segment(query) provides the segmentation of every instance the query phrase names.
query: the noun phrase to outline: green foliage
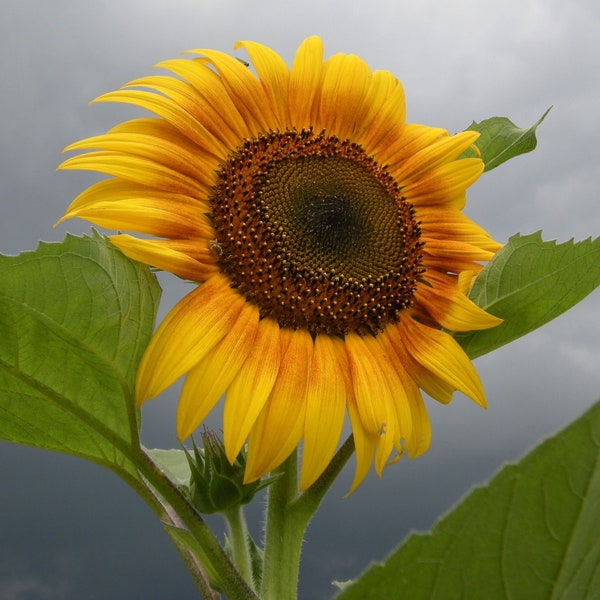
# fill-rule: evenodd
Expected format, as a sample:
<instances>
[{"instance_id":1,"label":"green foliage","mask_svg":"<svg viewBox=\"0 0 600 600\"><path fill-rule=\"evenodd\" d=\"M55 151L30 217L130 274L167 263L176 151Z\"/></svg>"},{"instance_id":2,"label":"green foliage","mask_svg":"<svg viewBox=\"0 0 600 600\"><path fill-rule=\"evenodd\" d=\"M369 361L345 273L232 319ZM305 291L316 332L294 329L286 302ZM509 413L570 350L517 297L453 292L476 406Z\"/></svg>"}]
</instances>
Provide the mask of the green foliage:
<instances>
[{"instance_id":1,"label":"green foliage","mask_svg":"<svg viewBox=\"0 0 600 600\"><path fill-rule=\"evenodd\" d=\"M210 514L216 512L226 513L250 502L258 491L269 485L273 479L269 478L248 483L244 483L244 477L246 462L246 449L242 448L232 465L228 460L223 443L214 431L205 430L201 435L203 444L200 450L193 441L193 454L187 453L187 457L191 473L189 489L192 504L201 513Z\"/></svg>"},{"instance_id":2,"label":"green foliage","mask_svg":"<svg viewBox=\"0 0 600 600\"><path fill-rule=\"evenodd\" d=\"M456 335L456 339L471 358L478 357L530 332L553 319L579 302L600 285L600 237L593 241L589 239L575 243L571 240L563 244L542 241L540 232L524 236L515 234L485 267L476 279L469 295L476 304L492 314L504 319L503 323L495 328Z\"/></svg>"},{"instance_id":3,"label":"green foliage","mask_svg":"<svg viewBox=\"0 0 600 600\"><path fill-rule=\"evenodd\" d=\"M543 443L517 464L504 467L487 486L474 490L428 534L414 534L382 564L373 565L353 584L340 593L336 600L374 600L402 598L430 600L526 598L530 600L553 598L580 600L597 598L600 587L600 421L600 402L561 433Z\"/></svg>"},{"instance_id":4,"label":"green foliage","mask_svg":"<svg viewBox=\"0 0 600 600\"><path fill-rule=\"evenodd\" d=\"M151 334L160 292L155 279L147 268L126 258L104 238L95 233L90 237L67 236L62 243L43 243L34 251L11 257L0 257L0 439L68 453L85 458L137 477L129 456L134 448L139 448L137 415L132 397L137 365Z\"/></svg>"},{"instance_id":5,"label":"green foliage","mask_svg":"<svg viewBox=\"0 0 600 600\"><path fill-rule=\"evenodd\" d=\"M495 168L504 162L514 157L534 150L537 144L535 133L536 129L546 117L551 107L529 128L519 128L506 117L495 117L487 119L479 123L474 122L466 129L479 132L480 136L475 143L480 153L485 166L485 172ZM470 149L464 152L461 158L477 156L474 150Z\"/></svg>"},{"instance_id":6,"label":"green foliage","mask_svg":"<svg viewBox=\"0 0 600 600\"><path fill-rule=\"evenodd\" d=\"M173 449L152 449L144 451L151 459L168 477L174 484L181 488L189 487L191 472L189 462L186 454L183 450Z\"/></svg>"}]
</instances>

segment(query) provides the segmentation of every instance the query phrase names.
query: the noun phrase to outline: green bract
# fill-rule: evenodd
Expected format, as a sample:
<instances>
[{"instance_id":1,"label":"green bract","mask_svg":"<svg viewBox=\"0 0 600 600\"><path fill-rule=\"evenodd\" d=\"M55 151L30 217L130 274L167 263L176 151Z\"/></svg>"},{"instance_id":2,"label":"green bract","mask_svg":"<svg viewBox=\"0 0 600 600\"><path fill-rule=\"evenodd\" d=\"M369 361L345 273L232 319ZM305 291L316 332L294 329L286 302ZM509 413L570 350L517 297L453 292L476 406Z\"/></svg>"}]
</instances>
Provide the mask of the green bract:
<instances>
[{"instance_id":1,"label":"green bract","mask_svg":"<svg viewBox=\"0 0 600 600\"><path fill-rule=\"evenodd\" d=\"M259 480L247 484L243 483L246 457L245 447L240 453L232 465L228 461L222 442L214 432L206 430L201 434L203 446L200 450L193 442L193 455L186 452L191 472L189 491L192 504L202 513L226 512L236 507L242 506L250 502L258 491L268 485L273 479Z\"/></svg>"}]
</instances>

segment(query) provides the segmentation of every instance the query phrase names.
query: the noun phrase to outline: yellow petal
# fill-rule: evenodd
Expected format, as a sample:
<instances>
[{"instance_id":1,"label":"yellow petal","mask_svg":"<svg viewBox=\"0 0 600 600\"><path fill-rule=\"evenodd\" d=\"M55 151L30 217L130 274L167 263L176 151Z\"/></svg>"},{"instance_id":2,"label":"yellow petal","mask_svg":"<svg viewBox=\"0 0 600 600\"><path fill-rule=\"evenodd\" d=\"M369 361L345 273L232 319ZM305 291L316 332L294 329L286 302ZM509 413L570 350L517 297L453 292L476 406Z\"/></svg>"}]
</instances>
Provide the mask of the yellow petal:
<instances>
[{"instance_id":1,"label":"yellow petal","mask_svg":"<svg viewBox=\"0 0 600 600\"><path fill-rule=\"evenodd\" d=\"M66 147L64 151L96 149L113 153L117 156L130 156L151 161L176 173L184 175L196 182L204 184L205 190L205 196L209 194L215 179L215 165L206 160L207 156L199 152L198 146L192 144L179 134L173 141L157 136L154 128L145 126L141 132L113 131L103 135L87 138Z\"/></svg>"},{"instance_id":2,"label":"yellow petal","mask_svg":"<svg viewBox=\"0 0 600 600\"><path fill-rule=\"evenodd\" d=\"M343 341L326 335L318 335L315 339L311 370L309 374L300 479L300 489L306 489L317 479L327 466L334 454L342 431L346 407L346 400L351 379Z\"/></svg>"},{"instance_id":3,"label":"yellow petal","mask_svg":"<svg viewBox=\"0 0 600 600\"><path fill-rule=\"evenodd\" d=\"M252 135L252 131L240 113L218 74L212 69L204 59L174 59L161 62L155 66L167 69L186 80L194 88L195 94L194 100L198 112L203 115L201 120L205 127L209 131L227 147L232 148L239 146L242 140Z\"/></svg>"},{"instance_id":4,"label":"yellow petal","mask_svg":"<svg viewBox=\"0 0 600 600\"><path fill-rule=\"evenodd\" d=\"M433 207L419 207L419 218L423 235L428 238L435 238L439 240L454 240L458 242L468 243L488 251L495 252L503 246L497 242L482 228L457 209L446 207L442 211L438 205Z\"/></svg>"},{"instance_id":5,"label":"yellow petal","mask_svg":"<svg viewBox=\"0 0 600 600\"><path fill-rule=\"evenodd\" d=\"M138 371L136 385L136 396L138 407L147 399L154 397L197 364L226 334L236 321L244 304L245 300L231 289L228 281L224 276L216 275L183 298L166 316L152 338L141 361Z\"/></svg>"},{"instance_id":6,"label":"yellow petal","mask_svg":"<svg viewBox=\"0 0 600 600\"><path fill-rule=\"evenodd\" d=\"M392 74L386 71L375 71L372 75L368 92L363 105L365 113L356 117L356 138L370 154L374 155L381 164L389 164L391 140L405 137L403 133L405 126L405 97L402 85Z\"/></svg>"},{"instance_id":7,"label":"yellow petal","mask_svg":"<svg viewBox=\"0 0 600 600\"><path fill-rule=\"evenodd\" d=\"M169 238L193 238L210 239L214 231L205 216L199 210L199 204L179 203L175 200L169 203L149 198L133 198L120 201L97 201L85 207L67 212L63 219L76 217L85 219L107 229L126 230Z\"/></svg>"},{"instance_id":8,"label":"yellow petal","mask_svg":"<svg viewBox=\"0 0 600 600\"><path fill-rule=\"evenodd\" d=\"M485 261L489 260L493 257L494 253L471 244L452 240L441 240L429 238L423 234L420 239L425 243L422 249L423 257L423 262L426 266L448 272L457 273L468 270L479 271L482 267L479 261Z\"/></svg>"},{"instance_id":9,"label":"yellow petal","mask_svg":"<svg viewBox=\"0 0 600 600\"><path fill-rule=\"evenodd\" d=\"M276 117L261 85L250 69L234 57L219 51L208 49L195 49L188 52L199 54L207 58L209 63L212 64L221 77L224 86L227 90L235 105L252 131L256 133L269 131Z\"/></svg>"},{"instance_id":10,"label":"yellow petal","mask_svg":"<svg viewBox=\"0 0 600 600\"><path fill-rule=\"evenodd\" d=\"M177 410L177 433L180 440L187 438L205 418L223 394L244 363L248 355L252 350L258 327L258 310L254 305L245 304L233 326L205 357L201 359L197 365L191 369L186 377L181 393Z\"/></svg>"},{"instance_id":11,"label":"yellow petal","mask_svg":"<svg viewBox=\"0 0 600 600\"><path fill-rule=\"evenodd\" d=\"M406 349L398 324L394 324L386 327L386 335L393 347L400 362L411 379L430 396L440 402L445 404L450 402L455 388L432 373L415 360L413 356ZM407 314L406 319L412 318Z\"/></svg>"},{"instance_id":12,"label":"yellow petal","mask_svg":"<svg viewBox=\"0 0 600 600\"><path fill-rule=\"evenodd\" d=\"M423 325L410 318L403 318L399 324L402 339L408 352L425 368L448 384L471 398L482 407L486 406L485 395L479 378L470 360L456 341L447 333Z\"/></svg>"},{"instance_id":13,"label":"yellow petal","mask_svg":"<svg viewBox=\"0 0 600 600\"><path fill-rule=\"evenodd\" d=\"M122 251L128 257L143 263L176 275L184 279L197 282L204 281L219 271L216 261L218 257L210 250L206 241L201 240L153 240L141 239L125 234L109 236L110 241Z\"/></svg>"},{"instance_id":14,"label":"yellow petal","mask_svg":"<svg viewBox=\"0 0 600 600\"><path fill-rule=\"evenodd\" d=\"M463 331L482 330L497 326L503 320L488 313L476 305L463 294L457 291L451 294L438 288L420 284L415 295L415 301L426 310L431 317L444 328L456 332Z\"/></svg>"},{"instance_id":15,"label":"yellow petal","mask_svg":"<svg viewBox=\"0 0 600 600\"><path fill-rule=\"evenodd\" d=\"M232 131L231 125L223 123L223 106L230 101L228 93L224 86L215 85L214 78L205 80L207 87L211 86L213 93L217 92L217 101L222 105L219 112L215 111L205 100L206 91L196 89L187 82L168 76L147 76L130 82L123 88L144 87L164 95L193 118L201 129L211 133L213 138L211 146L218 147L225 149L239 145L241 140L240 136ZM204 72L208 70L206 65L193 61L185 61L197 71ZM231 121L235 121L236 117L232 116ZM196 78L201 74L197 73Z\"/></svg>"},{"instance_id":16,"label":"yellow petal","mask_svg":"<svg viewBox=\"0 0 600 600\"><path fill-rule=\"evenodd\" d=\"M283 355L278 375L270 395L249 435L245 482L251 482L279 466L290 454L300 441L304 427L309 369L312 363L313 341L308 331L301 329L294 331L284 328L281 333Z\"/></svg>"},{"instance_id":17,"label":"yellow petal","mask_svg":"<svg viewBox=\"0 0 600 600\"><path fill-rule=\"evenodd\" d=\"M86 170L104 173L119 178L165 191L178 193L190 196L204 198L206 194L205 187L198 180L148 159L137 156L120 154L108 151L101 151L97 152L91 152L69 158L60 165L58 169L71 170Z\"/></svg>"},{"instance_id":18,"label":"yellow petal","mask_svg":"<svg viewBox=\"0 0 600 600\"><path fill-rule=\"evenodd\" d=\"M389 326L375 338L379 346L380 352L379 362L387 379L391 394L391 400L395 410L397 432L396 436L398 440L401 438L408 439L412 434L413 425L411 412L407 397L407 392L405 388L405 384L406 374L402 364L402 360L395 351L389 337L388 329L394 326Z\"/></svg>"},{"instance_id":19,"label":"yellow petal","mask_svg":"<svg viewBox=\"0 0 600 600\"><path fill-rule=\"evenodd\" d=\"M240 451L248 435L271 392L279 371L281 360L280 326L277 322L268 318L259 321L256 337L251 351L227 390L224 406L223 423L224 443L228 459L233 462Z\"/></svg>"},{"instance_id":20,"label":"yellow petal","mask_svg":"<svg viewBox=\"0 0 600 600\"><path fill-rule=\"evenodd\" d=\"M410 459L415 458L427 451L430 445L431 437L431 429L428 415L424 401L418 388L412 379L407 376L404 385L408 400L411 412L413 425L411 436L405 440L405 447L408 452Z\"/></svg>"},{"instance_id":21,"label":"yellow petal","mask_svg":"<svg viewBox=\"0 0 600 600\"><path fill-rule=\"evenodd\" d=\"M350 495L364 479L370 468L378 441L379 435L367 432L363 426L362 418L360 417L356 401L353 397L349 397L347 408L353 434L355 449L355 456L356 464L354 477L349 491L346 496Z\"/></svg>"},{"instance_id":22,"label":"yellow petal","mask_svg":"<svg viewBox=\"0 0 600 600\"><path fill-rule=\"evenodd\" d=\"M303 128L307 129L314 124L316 115L313 107L319 105L315 100L321 79L323 54L323 46L320 38L315 36L304 39L297 51L292 66L289 83L289 106L291 123L299 130Z\"/></svg>"},{"instance_id":23,"label":"yellow petal","mask_svg":"<svg viewBox=\"0 0 600 600\"><path fill-rule=\"evenodd\" d=\"M372 435L379 435L382 428L389 423L389 410L388 403L391 397L388 383L377 355L372 347L368 342L367 336L361 336L355 333L349 333L345 339L345 343L348 355L353 387L357 408L365 430Z\"/></svg>"},{"instance_id":24,"label":"yellow petal","mask_svg":"<svg viewBox=\"0 0 600 600\"><path fill-rule=\"evenodd\" d=\"M288 94L289 70L283 59L274 51L266 46L246 40L235 43L235 49L242 47L246 50L255 69L265 92L278 118L277 125L284 128L290 124L289 110L287 100Z\"/></svg>"},{"instance_id":25,"label":"yellow petal","mask_svg":"<svg viewBox=\"0 0 600 600\"><path fill-rule=\"evenodd\" d=\"M171 99L155 93L139 90L124 89L107 93L95 99L94 102L118 102L135 105L145 109L161 117L181 133L192 141L216 156L226 157L228 153L228 148L220 139L215 137L210 131L184 109Z\"/></svg>"},{"instance_id":26,"label":"yellow petal","mask_svg":"<svg viewBox=\"0 0 600 600\"><path fill-rule=\"evenodd\" d=\"M379 160L380 163L387 164L391 175L395 178L397 170L402 168L403 164L412 156L416 153L434 143L441 138L448 137L448 132L443 129L414 124L405 124L401 131L401 134L393 138L385 136L382 142L386 144L387 147L382 148Z\"/></svg>"},{"instance_id":27,"label":"yellow petal","mask_svg":"<svg viewBox=\"0 0 600 600\"><path fill-rule=\"evenodd\" d=\"M371 76L370 70L364 61L353 55L337 54L326 60L321 88L320 99L319 119L315 126L317 130L325 129L331 135L336 135L343 139L353 139L355 132L355 126L368 90Z\"/></svg>"},{"instance_id":28,"label":"yellow petal","mask_svg":"<svg viewBox=\"0 0 600 600\"><path fill-rule=\"evenodd\" d=\"M150 206L158 206L162 203L165 207L173 205L175 212L185 211L187 219L194 212L201 215L202 221L208 221L205 215L210 209L208 203L191 196L158 190L143 185L117 179L111 178L92 185L77 196L71 203L67 209L67 213L86 208L100 202L121 202L133 199L144 199L149 201Z\"/></svg>"},{"instance_id":29,"label":"yellow petal","mask_svg":"<svg viewBox=\"0 0 600 600\"><path fill-rule=\"evenodd\" d=\"M384 352L389 358L390 362L389 369L394 371L398 379L397 389L393 396L397 417L399 432L398 437L404 441L404 447L412 458L426 451L429 446L431 434L429 421L421 394L416 383L407 371L406 356L398 352L395 345L392 341L397 333L397 327L395 324L387 327L385 331L376 337Z\"/></svg>"},{"instance_id":30,"label":"yellow petal","mask_svg":"<svg viewBox=\"0 0 600 600\"><path fill-rule=\"evenodd\" d=\"M402 190L408 201L418 206L429 206L452 201L456 197L461 196L470 185L476 181L483 171L485 165L479 158L466 158L442 165L429 171L421 178L416 181L406 182Z\"/></svg>"},{"instance_id":31,"label":"yellow petal","mask_svg":"<svg viewBox=\"0 0 600 600\"><path fill-rule=\"evenodd\" d=\"M394 176L401 185L405 182L413 181L417 178L421 177L426 172L455 160L459 155L472 145L479 136L478 132L470 131L466 131L450 137L442 137L426 147L415 153L405 161L403 165L395 171Z\"/></svg>"}]
</instances>

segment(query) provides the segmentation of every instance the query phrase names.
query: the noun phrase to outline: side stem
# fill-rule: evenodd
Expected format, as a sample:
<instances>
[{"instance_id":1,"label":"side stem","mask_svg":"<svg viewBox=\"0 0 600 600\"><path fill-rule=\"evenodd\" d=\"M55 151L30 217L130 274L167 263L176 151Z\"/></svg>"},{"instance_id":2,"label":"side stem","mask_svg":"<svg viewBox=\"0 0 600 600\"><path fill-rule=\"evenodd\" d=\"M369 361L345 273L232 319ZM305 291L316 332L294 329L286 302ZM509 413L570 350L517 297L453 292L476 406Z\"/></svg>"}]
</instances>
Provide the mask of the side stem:
<instances>
[{"instance_id":1,"label":"side stem","mask_svg":"<svg viewBox=\"0 0 600 600\"><path fill-rule=\"evenodd\" d=\"M249 585L254 589L254 583L249 545L249 535L246 520L242 506L237 506L223 513L227 526L232 552L233 561L242 576Z\"/></svg>"},{"instance_id":2,"label":"side stem","mask_svg":"<svg viewBox=\"0 0 600 600\"><path fill-rule=\"evenodd\" d=\"M173 483L141 449L140 456L136 463L140 473L173 510L189 532L202 551L198 558L201 563L208 560L211 568L216 574L223 589L229 600L258 600L256 595L240 574L224 552L211 530L193 507Z\"/></svg>"}]
</instances>

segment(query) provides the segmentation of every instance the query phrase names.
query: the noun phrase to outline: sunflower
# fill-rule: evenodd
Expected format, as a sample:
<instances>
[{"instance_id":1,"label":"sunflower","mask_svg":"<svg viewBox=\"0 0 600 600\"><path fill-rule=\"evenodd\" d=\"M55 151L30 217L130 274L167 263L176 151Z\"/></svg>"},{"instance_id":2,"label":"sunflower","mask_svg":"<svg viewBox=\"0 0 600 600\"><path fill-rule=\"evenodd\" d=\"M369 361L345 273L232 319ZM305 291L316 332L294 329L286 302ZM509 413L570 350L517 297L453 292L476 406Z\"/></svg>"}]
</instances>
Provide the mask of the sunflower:
<instances>
[{"instance_id":1,"label":"sunflower","mask_svg":"<svg viewBox=\"0 0 600 600\"><path fill-rule=\"evenodd\" d=\"M245 49L252 64L211 49L191 50L193 57L165 61L157 65L170 73L140 78L95 100L123 102L147 109L156 116L128 121L102 135L77 142L66 149L87 151L65 161L60 168L99 171L112 177L88 188L73 201L63 218L81 217L103 227L145 234L142 238L122 233L109 238L127 256L199 284L170 311L155 333L141 361L136 382L137 404L153 398L185 374L177 411L177 435L183 441L197 428L223 395L223 436L228 459L233 461L247 440L246 482L253 481L280 465L301 442L300 488L308 488L326 468L338 444L347 413L355 440L356 467L352 490L362 481L373 463L379 477L385 465L405 453L414 458L428 449L431 429L420 390L446 404L456 389L485 407L484 390L470 361L449 332L486 329L500 322L472 303L465 294L473 277L501 246L462 213L466 190L484 170L480 158L459 158L475 142L478 133L465 132L450 136L446 130L405 122L404 92L400 82L388 71L373 71L355 55L336 54L324 60L321 39L312 36L300 44L290 69L272 49L248 40L235 45Z\"/></svg>"}]
</instances>

